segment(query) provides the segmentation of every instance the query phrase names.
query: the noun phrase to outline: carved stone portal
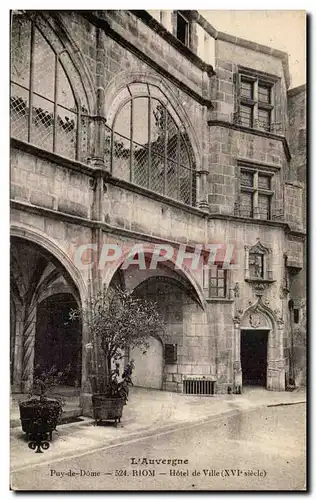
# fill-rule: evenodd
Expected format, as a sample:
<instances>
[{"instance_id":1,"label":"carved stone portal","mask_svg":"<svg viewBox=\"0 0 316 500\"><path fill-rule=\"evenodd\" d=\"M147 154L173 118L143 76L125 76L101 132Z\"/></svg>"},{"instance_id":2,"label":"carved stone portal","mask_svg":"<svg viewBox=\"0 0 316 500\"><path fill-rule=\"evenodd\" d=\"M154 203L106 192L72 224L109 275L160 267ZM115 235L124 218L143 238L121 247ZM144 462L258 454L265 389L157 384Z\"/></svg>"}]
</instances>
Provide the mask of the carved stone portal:
<instances>
[{"instance_id":1,"label":"carved stone portal","mask_svg":"<svg viewBox=\"0 0 316 500\"><path fill-rule=\"evenodd\" d=\"M283 319L279 310L274 311L264 302L260 296L257 301L246 309L244 313L240 310L236 311L234 319L234 344L233 361L234 383L235 388L241 386L242 382L242 370L240 352L241 330L245 329L249 330L253 330L253 335L256 335L256 330L264 330L268 331L267 370L267 383L266 388L269 390L281 391L285 390L285 371L284 348L283 342L284 326Z\"/></svg>"}]
</instances>

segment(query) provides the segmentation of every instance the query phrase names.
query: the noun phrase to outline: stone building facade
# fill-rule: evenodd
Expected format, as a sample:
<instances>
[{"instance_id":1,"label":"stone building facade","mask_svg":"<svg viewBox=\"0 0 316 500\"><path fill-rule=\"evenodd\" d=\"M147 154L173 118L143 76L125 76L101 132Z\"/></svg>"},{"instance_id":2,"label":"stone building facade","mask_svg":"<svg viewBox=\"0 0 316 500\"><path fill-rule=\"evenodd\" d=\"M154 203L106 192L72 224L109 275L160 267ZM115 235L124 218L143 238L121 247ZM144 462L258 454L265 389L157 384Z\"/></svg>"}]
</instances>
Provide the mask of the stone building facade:
<instances>
[{"instance_id":1,"label":"stone building facade","mask_svg":"<svg viewBox=\"0 0 316 500\"><path fill-rule=\"evenodd\" d=\"M305 218L305 88L291 89L287 54L216 30L196 11L83 11L59 12L15 11L12 16L11 65L11 376L13 392L27 392L36 367L47 368L53 364L69 371L64 383L79 392L84 414L90 414L91 376L98 373L97 353L86 350L91 340L83 324L68 321L70 309L84 303L89 293L102 283L108 287L116 283L157 301L167 327L163 338L153 338L146 357L136 351L130 354L136 360L135 383L141 386L188 393L237 391L245 383L258 383L271 390L285 390L289 385L304 383L305 351L304 324L300 336L294 334L298 314L302 322L305 293L304 262ZM145 262L150 262L155 245L186 248L188 262L199 244L203 251L203 265L178 267L172 255L154 269L125 265L130 248L141 243L145 249ZM102 265L78 265L78 249L89 243L94 260L99 263L104 245L118 244L123 251L119 260ZM234 264L226 267L221 250L217 253L212 266L207 266L207 245L216 243L223 249L234 248Z\"/></svg>"}]
</instances>

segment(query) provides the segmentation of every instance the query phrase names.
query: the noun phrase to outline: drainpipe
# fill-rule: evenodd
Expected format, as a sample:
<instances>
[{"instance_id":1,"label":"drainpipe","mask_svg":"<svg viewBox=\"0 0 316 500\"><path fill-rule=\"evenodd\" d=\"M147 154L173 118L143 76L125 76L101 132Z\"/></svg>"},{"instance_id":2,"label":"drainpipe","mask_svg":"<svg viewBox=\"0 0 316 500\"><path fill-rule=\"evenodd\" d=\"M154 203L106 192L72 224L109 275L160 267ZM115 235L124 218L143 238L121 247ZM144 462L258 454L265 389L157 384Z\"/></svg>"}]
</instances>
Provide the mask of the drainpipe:
<instances>
[{"instance_id":1,"label":"drainpipe","mask_svg":"<svg viewBox=\"0 0 316 500\"><path fill-rule=\"evenodd\" d=\"M290 339L291 345L289 353L289 385L294 386L295 386L295 376L294 355L294 341L293 334L294 312L294 303L293 299L289 299L288 306L290 314Z\"/></svg>"}]
</instances>

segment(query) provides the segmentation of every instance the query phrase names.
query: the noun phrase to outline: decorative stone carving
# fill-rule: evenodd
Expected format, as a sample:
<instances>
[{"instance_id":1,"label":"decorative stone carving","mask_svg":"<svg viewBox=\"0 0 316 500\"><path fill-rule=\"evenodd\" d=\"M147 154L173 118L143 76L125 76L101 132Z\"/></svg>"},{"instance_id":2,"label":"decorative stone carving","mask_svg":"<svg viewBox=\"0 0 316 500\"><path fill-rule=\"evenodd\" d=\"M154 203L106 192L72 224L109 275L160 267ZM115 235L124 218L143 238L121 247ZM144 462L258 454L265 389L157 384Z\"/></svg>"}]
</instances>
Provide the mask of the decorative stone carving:
<instances>
[{"instance_id":1,"label":"decorative stone carving","mask_svg":"<svg viewBox=\"0 0 316 500\"><path fill-rule=\"evenodd\" d=\"M274 311L274 315L275 314L278 325L283 325L284 321L283 322L282 311L281 313L280 309L276 308Z\"/></svg>"},{"instance_id":2,"label":"decorative stone carving","mask_svg":"<svg viewBox=\"0 0 316 500\"><path fill-rule=\"evenodd\" d=\"M256 296L262 296L267 288L275 281L256 279L258 280L247 280L251 285L254 291Z\"/></svg>"},{"instance_id":3,"label":"decorative stone carving","mask_svg":"<svg viewBox=\"0 0 316 500\"><path fill-rule=\"evenodd\" d=\"M233 321L238 323L239 322L240 322L241 317L243 313L243 309L239 308L240 309L236 309L234 319L233 317Z\"/></svg>"},{"instance_id":4,"label":"decorative stone carving","mask_svg":"<svg viewBox=\"0 0 316 500\"><path fill-rule=\"evenodd\" d=\"M235 298L239 298L240 294L240 287L239 282L236 282L235 285L234 289L233 287L234 296Z\"/></svg>"},{"instance_id":5,"label":"decorative stone carving","mask_svg":"<svg viewBox=\"0 0 316 500\"><path fill-rule=\"evenodd\" d=\"M287 281L285 278L280 286L280 291L279 295L280 299L282 299L286 297L289 293L290 292L288 286Z\"/></svg>"},{"instance_id":6,"label":"decorative stone carving","mask_svg":"<svg viewBox=\"0 0 316 500\"><path fill-rule=\"evenodd\" d=\"M251 247L245 244L245 268L244 270L245 280L251 284L253 282L268 283L273 282L272 277L272 265L271 258L272 256L271 249L262 245L258 237L256 244ZM264 292L265 288L256 284L255 289L260 292Z\"/></svg>"},{"instance_id":7,"label":"decorative stone carving","mask_svg":"<svg viewBox=\"0 0 316 500\"><path fill-rule=\"evenodd\" d=\"M89 185L90 189L95 190L97 182L95 177L90 177L89 180Z\"/></svg>"},{"instance_id":8,"label":"decorative stone carving","mask_svg":"<svg viewBox=\"0 0 316 500\"><path fill-rule=\"evenodd\" d=\"M260 316L259 314L250 314L249 318L249 322L250 324L253 328L257 328L261 323Z\"/></svg>"}]
</instances>

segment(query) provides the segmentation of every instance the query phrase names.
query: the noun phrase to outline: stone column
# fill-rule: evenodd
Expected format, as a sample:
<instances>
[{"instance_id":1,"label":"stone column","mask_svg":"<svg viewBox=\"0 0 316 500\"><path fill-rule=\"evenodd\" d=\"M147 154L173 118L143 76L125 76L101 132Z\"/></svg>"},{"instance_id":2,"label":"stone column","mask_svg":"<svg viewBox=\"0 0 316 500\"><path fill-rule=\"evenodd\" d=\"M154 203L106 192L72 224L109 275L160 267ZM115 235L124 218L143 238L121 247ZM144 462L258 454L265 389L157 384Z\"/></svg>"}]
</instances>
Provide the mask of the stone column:
<instances>
[{"instance_id":1,"label":"stone column","mask_svg":"<svg viewBox=\"0 0 316 500\"><path fill-rule=\"evenodd\" d=\"M31 389L33 382L34 353L34 349L36 328L36 321L37 307L36 303L32 302L27 308L24 322L23 335L23 356L22 367L21 388L23 393L27 393Z\"/></svg>"},{"instance_id":2,"label":"stone column","mask_svg":"<svg viewBox=\"0 0 316 500\"><path fill-rule=\"evenodd\" d=\"M245 251L244 264L244 277L245 279L249 279L250 275L249 274L249 248L251 248L247 245L244 246Z\"/></svg>"},{"instance_id":3,"label":"stone column","mask_svg":"<svg viewBox=\"0 0 316 500\"><path fill-rule=\"evenodd\" d=\"M209 205L207 199L207 181L208 171L204 170L202 170L197 172L197 199L198 197L197 204L198 208L208 212L209 208Z\"/></svg>"},{"instance_id":4,"label":"stone column","mask_svg":"<svg viewBox=\"0 0 316 500\"><path fill-rule=\"evenodd\" d=\"M267 279L271 280L273 279L272 264L272 253L270 249L269 251L266 255L267 269Z\"/></svg>"},{"instance_id":5,"label":"stone column","mask_svg":"<svg viewBox=\"0 0 316 500\"><path fill-rule=\"evenodd\" d=\"M91 381L91 375L93 375L93 352L94 348L93 344L89 342L88 334L87 326L83 324L82 329L82 367L80 400L80 404L84 416L92 416L92 400L91 396L93 391Z\"/></svg>"},{"instance_id":6,"label":"stone column","mask_svg":"<svg viewBox=\"0 0 316 500\"><path fill-rule=\"evenodd\" d=\"M23 330L24 322L23 324L24 308L20 305L21 309L16 313L15 337L14 356L13 377L12 392L18 393L21 392L21 383L23 360Z\"/></svg>"},{"instance_id":7,"label":"stone column","mask_svg":"<svg viewBox=\"0 0 316 500\"><path fill-rule=\"evenodd\" d=\"M234 389L237 390L242 387L242 372L241 368L240 349L240 324L239 319L234 318L234 351L233 356L234 354L233 369Z\"/></svg>"},{"instance_id":8,"label":"stone column","mask_svg":"<svg viewBox=\"0 0 316 500\"><path fill-rule=\"evenodd\" d=\"M207 177L209 173L207 169L208 163L208 157L204 154L202 162L202 169L196 172L197 176L197 204L198 208L203 209L201 210L209 211L209 206L207 197L208 193L207 181Z\"/></svg>"},{"instance_id":9,"label":"stone column","mask_svg":"<svg viewBox=\"0 0 316 500\"><path fill-rule=\"evenodd\" d=\"M270 355L268 359L267 380L267 389L274 391L285 391L285 365L283 344L284 328L284 324L282 320L278 320L274 332L270 330L269 337L269 347L268 347ZM270 336L274 334L274 343L273 347L271 346L272 340Z\"/></svg>"}]
</instances>

